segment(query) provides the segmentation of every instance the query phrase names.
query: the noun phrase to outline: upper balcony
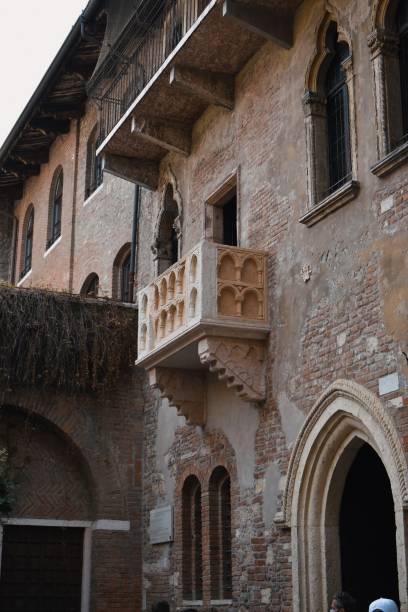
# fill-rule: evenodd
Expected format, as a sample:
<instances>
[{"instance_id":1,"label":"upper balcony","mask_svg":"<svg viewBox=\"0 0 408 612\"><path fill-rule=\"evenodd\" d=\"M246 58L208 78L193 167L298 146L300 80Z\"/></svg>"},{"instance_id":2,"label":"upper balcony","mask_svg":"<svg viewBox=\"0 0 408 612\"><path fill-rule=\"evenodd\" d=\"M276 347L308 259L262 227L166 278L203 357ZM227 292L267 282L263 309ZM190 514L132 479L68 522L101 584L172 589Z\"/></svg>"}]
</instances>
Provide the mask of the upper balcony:
<instances>
[{"instance_id":1,"label":"upper balcony","mask_svg":"<svg viewBox=\"0 0 408 612\"><path fill-rule=\"evenodd\" d=\"M203 240L185 256L139 292L138 365L149 370L151 380L191 422L202 425L205 421L205 392L204 375L206 366L234 388L240 397L249 401L262 401L265 395L264 368L264 341L269 332L266 278L266 253L224 245Z\"/></svg>"},{"instance_id":2,"label":"upper balcony","mask_svg":"<svg viewBox=\"0 0 408 612\"><path fill-rule=\"evenodd\" d=\"M125 58L119 55L114 76L104 80L108 83L101 96L101 136L98 152L104 154L105 170L151 189L157 189L159 162L170 150L185 155L190 155L192 126L211 103L229 110L234 108L234 79L246 63L268 39L286 48L292 46L294 11L301 0L199 0L173 0L169 2L150 0L145 7L152 5L148 20L136 19L133 27L126 29L127 43Z\"/></svg>"}]
</instances>

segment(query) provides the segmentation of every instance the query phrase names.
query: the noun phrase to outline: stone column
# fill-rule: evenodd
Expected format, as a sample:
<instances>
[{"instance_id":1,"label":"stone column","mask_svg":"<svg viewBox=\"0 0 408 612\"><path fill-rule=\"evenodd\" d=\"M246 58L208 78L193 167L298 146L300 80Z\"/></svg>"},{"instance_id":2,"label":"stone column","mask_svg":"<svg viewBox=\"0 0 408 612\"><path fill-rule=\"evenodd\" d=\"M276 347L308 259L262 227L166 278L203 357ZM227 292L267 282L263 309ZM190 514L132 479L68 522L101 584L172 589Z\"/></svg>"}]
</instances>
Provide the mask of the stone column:
<instances>
[{"instance_id":1,"label":"stone column","mask_svg":"<svg viewBox=\"0 0 408 612\"><path fill-rule=\"evenodd\" d=\"M316 205L327 190L329 185L328 180L327 129L327 121L326 102L316 93L308 91L303 98L303 104L305 116L308 171L308 183L309 207Z\"/></svg>"},{"instance_id":2,"label":"stone column","mask_svg":"<svg viewBox=\"0 0 408 612\"><path fill-rule=\"evenodd\" d=\"M376 112L378 159L381 160L397 146L402 135L401 93L398 48L398 36L389 30L381 29L375 29L368 38L368 45L370 50L374 76Z\"/></svg>"}]
</instances>

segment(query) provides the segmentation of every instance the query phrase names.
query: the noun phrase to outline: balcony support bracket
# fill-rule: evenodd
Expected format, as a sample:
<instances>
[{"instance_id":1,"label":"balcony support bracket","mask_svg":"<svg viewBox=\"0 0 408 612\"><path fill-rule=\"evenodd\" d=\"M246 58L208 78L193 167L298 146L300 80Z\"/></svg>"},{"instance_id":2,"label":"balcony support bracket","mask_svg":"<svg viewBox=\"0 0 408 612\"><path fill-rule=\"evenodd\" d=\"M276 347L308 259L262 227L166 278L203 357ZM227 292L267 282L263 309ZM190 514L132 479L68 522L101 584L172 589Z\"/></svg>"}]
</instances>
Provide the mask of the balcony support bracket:
<instances>
[{"instance_id":1,"label":"balcony support bracket","mask_svg":"<svg viewBox=\"0 0 408 612\"><path fill-rule=\"evenodd\" d=\"M234 389L238 396L247 401L260 402L265 399L265 364L264 343L261 341L233 338L207 336L199 342L198 349L200 361L209 367L210 371L216 373L219 379L225 381L228 387Z\"/></svg>"},{"instance_id":2,"label":"balcony support bracket","mask_svg":"<svg viewBox=\"0 0 408 612\"><path fill-rule=\"evenodd\" d=\"M160 389L161 398L167 398L170 405L174 406L178 409L178 413L186 418L188 424L200 426L204 426L206 421L206 386L205 373L200 371L186 370L175 368L157 367L149 370L149 381L152 388Z\"/></svg>"},{"instance_id":3,"label":"balcony support bracket","mask_svg":"<svg viewBox=\"0 0 408 612\"><path fill-rule=\"evenodd\" d=\"M181 66L174 66L170 73L170 84L177 87L185 93L196 96L201 99L210 104L214 104L228 109L233 111L234 105L234 80L233 76L227 74L207 71Z\"/></svg>"},{"instance_id":4,"label":"balcony support bracket","mask_svg":"<svg viewBox=\"0 0 408 612\"><path fill-rule=\"evenodd\" d=\"M103 159L103 171L123 179L138 184L147 189L155 191L158 187L159 177L159 171L158 164L149 160L130 158L109 153L105 153Z\"/></svg>"},{"instance_id":5,"label":"balcony support bracket","mask_svg":"<svg viewBox=\"0 0 408 612\"><path fill-rule=\"evenodd\" d=\"M291 11L285 9L271 8L259 5L257 7L253 2L245 4L237 0L224 0L223 7L223 16L233 19L241 25L261 36L268 39L287 49L293 46L293 15Z\"/></svg>"},{"instance_id":6,"label":"balcony support bracket","mask_svg":"<svg viewBox=\"0 0 408 612\"><path fill-rule=\"evenodd\" d=\"M148 119L136 120L133 116L131 131L135 136L143 139L159 146L169 151L174 151L183 155L188 156L191 150L191 126L176 122L163 121L159 119Z\"/></svg>"}]
</instances>

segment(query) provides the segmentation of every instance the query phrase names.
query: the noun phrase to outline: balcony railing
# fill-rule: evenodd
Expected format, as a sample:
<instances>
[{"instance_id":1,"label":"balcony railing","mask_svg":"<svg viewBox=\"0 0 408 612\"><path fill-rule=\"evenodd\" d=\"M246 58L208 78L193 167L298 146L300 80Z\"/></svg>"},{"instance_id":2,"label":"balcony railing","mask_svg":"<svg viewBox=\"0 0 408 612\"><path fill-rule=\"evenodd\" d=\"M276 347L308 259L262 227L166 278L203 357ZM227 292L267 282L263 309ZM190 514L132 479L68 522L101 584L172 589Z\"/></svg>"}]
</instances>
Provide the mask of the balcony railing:
<instances>
[{"instance_id":1,"label":"balcony railing","mask_svg":"<svg viewBox=\"0 0 408 612\"><path fill-rule=\"evenodd\" d=\"M147 29L141 27L140 23L136 22L136 28L132 37L133 47L126 60L103 95L101 101L100 144L106 138L133 102L149 82L208 5L211 0L175 0L171 3L157 0L151 11L154 17Z\"/></svg>"},{"instance_id":2,"label":"balcony railing","mask_svg":"<svg viewBox=\"0 0 408 612\"><path fill-rule=\"evenodd\" d=\"M249 333L256 328L267 328L266 253L202 241L190 252L139 293L139 320L138 353L139 362L187 332L209 324L219 327L230 327L235 336L238 330L246 328Z\"/></svg>"}]
</instances>

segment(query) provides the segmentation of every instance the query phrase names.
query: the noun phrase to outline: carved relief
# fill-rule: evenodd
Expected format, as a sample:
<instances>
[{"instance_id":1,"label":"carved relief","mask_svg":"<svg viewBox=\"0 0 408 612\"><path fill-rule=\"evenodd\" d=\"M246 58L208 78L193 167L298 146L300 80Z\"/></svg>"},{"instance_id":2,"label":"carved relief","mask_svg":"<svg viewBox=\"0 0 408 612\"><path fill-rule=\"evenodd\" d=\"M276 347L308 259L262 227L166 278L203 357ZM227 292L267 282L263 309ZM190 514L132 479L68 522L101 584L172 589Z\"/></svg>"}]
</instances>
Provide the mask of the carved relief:
<instances>
[{"instance_id":1,"label":"carved relief","mask_svg":"<svg viewBox=\"0 0 408 612\"><path fill-rule=\"evenodd\" d=\"M265 372L264 347L262 342L234 338L208 337L199 342L198 350L201 362L209 367L210 371L217 373L219 379L224 380L229 388L233 388L241 399L249 401L261 401L265 399Z\"/></svg>"},{"instance_id":2,"label":"carved relief","mask_svg":"<svg viewBox=\"0 0 408 612\"><path fill-rule=\"evenodd\" d=\"M199 371L157 367L149 371L149 379L151 387L159 389L163 398L167 398L170 404L176 407L180 415L184 416L189 424L193 425L204 426L206 419L206 395L205 374Z\"/></svg>"},{"instance_id":3,"label":"carved relief","mask_svg":"<svg viewBox=\"0 0 408 612\"><path fill-rule=\"evenodd\" d=\"M241 317L246 319L265 320L265 299L264 282L266 274L264 254L254 252L233 247L218 247L218 313L225 316Z\"/></svg>"}]
</instances>

